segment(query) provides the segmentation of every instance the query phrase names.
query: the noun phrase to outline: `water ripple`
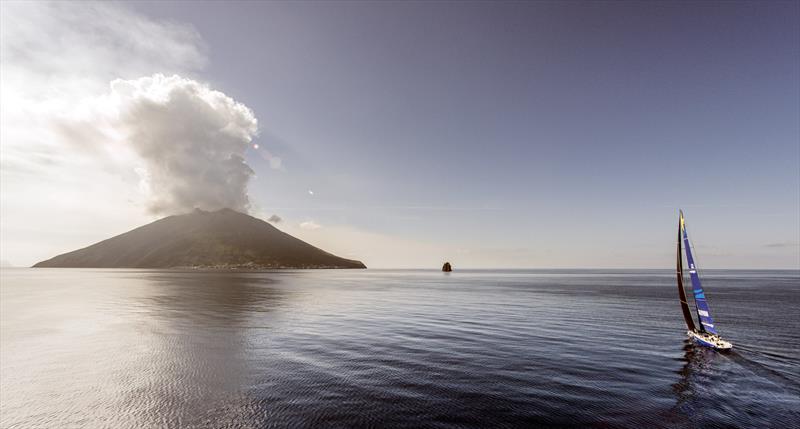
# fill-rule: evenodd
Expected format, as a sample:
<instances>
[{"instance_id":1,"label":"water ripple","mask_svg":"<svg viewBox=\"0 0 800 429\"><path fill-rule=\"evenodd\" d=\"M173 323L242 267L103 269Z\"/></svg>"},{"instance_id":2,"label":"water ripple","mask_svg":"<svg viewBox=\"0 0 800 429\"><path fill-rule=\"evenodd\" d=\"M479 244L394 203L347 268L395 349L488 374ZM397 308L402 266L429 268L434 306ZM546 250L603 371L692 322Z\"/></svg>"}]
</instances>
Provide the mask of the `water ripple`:
<instances>
[{"instance_id":1,"label":"water ripple","mask_svg":"<svg viewBox=\"0 0 800 429\"><path fill-rule=\"evenodd\" d=\"M666 427L800 427L800 371L796 309L800 299L798 272L704 272L717 323L737 348L725 355L694 347L685 340L671 271L461 271L447 275L431 271L300 271L251 273L126 270L3 270L0 285L0 427L147 427L232 428L320 426L325 427Z\"/></svg>"}]
</instances>

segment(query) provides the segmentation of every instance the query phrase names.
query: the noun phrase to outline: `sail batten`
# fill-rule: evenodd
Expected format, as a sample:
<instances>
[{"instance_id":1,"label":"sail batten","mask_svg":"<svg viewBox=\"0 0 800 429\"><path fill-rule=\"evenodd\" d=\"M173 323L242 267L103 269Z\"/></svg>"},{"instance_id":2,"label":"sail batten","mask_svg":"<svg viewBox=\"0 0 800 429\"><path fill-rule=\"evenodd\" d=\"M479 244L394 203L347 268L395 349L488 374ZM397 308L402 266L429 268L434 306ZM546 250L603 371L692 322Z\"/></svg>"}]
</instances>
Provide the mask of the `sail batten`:
<instances>
[{"instance_id":1,"label":"sail batten","mask_svg":"<svg viewBox=\"0 0 800 429\"><path fill-rule=\"evenodd\" d=\"M700 330L706 332L713 334L717 334L713 319L710 314L710 309L698 274L684 221L681 213L681 220L680 225L682 238L685 249L686 257L689 268L689 272L692 285L692 289L698 318L700 323L699 326Z\"/></svg>"}]
</instances>

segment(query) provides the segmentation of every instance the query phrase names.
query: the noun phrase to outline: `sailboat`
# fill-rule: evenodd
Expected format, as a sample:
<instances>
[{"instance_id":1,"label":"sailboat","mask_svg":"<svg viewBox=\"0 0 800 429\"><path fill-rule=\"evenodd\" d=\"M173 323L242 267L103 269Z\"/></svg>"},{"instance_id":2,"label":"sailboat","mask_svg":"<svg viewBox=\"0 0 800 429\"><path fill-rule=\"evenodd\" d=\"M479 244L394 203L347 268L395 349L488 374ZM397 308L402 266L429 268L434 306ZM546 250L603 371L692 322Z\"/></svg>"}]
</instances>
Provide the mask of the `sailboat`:
<instances>
[{"instance_id":1,"label":"sailboat","mask_svg":"<svg viewBox=\"0 0 800 429\"><path fill-rule=\"evenodd\" d=\"M719 350L728 350L734 347L731 343L722 339L717 332L697 270L690 245L682 210L680 212L678 229L677 256L677 282L683 315L688 329L687 336L697 344ZM684 289L683 280L684 280L682 247L685 247L686 258L688 265L697 316L699 324L695 325Z\"/></svg>"}]
</instances>

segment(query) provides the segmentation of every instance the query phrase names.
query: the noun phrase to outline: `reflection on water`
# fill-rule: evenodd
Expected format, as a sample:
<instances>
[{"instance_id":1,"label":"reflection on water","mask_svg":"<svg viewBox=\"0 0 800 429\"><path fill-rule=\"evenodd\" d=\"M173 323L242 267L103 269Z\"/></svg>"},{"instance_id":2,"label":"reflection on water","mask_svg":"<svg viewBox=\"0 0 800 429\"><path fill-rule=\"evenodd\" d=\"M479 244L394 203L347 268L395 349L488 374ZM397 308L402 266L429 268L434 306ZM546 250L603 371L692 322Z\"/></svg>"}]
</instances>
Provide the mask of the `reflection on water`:
<instances>
[{"instance_id":1,"label":"reflection on water","mask_svg":"<svg viewBox=\"0 0 800 429\"><path fill-rule=\"evenodd\" d=\"M0 271L0 427L103 427L424 426L609 426L613 427L794 426L799 423L798 321L789 316L800 300L797 273L706 273L719 325L738 348L725 355L687 344L670 271L459 271L448 275L433 271L337 271L223 272L41 269Z\"/></svg>"},{"instance_id":2,"label":"reflection on water","mask_svg":"<svg viewBox=\"0 0 800 429\"><path fill-rule=\"evenodd\" d=\"M253 274L131 271L65 271L62 277L49 270L40 279L32 273L18 273L21 278L3 277L3 428L9 415L39 411L26 424L48 426L80 426L87 422L113 422L115 426L161 426L168 422L181 425L198 423L193 416L203 416L209 407L241 393L240 387L248 382L247 371L248 328L267 328L279 322L270 314L294 294L291 290L271 287L277 280ZM20 281L19 289L5 283ZM53 395L46 403L40 401Z\"/></svg>"},{"instance_id":3,"label":"reflection on water","mask_svg":"<svg viewBox=\"0 0 800 429\"><path fill-rule=\"evenodd\" d=\"M284 304L292 292L272 287L276 280L250 274L210 272L200 276L192 272L151 272L143 275L133 274L133 278L142 278L147 282L149 293L138 297L134 304L146 314L154 340L142 366L147 368L147 377L136 376L132 381L139 386L126 392L123 407L139 414L136 424L155 427L177 421L184 425L201 424L204 418L209 421L208 410L240 394L239 387L248 383L247 351L248 347L248 330L255 325L268 329L274 322L270 313Z\"/></svg>"},{"instance_id":4,"label":"reflection on water","mask_svg":"<svg viewBox=\"0 0 800 429\"><path fill-rule=\"evenodd\" d=\"M675 408L680 414L689 415L694 414L694 407L703 405L697 403L698 396L696 391L697 385L704 382L707 372L713 370L713 360L718 357L719 353L709 349L696 346L691 341L687 339L683 348L684 352L683 361L685 362L682 368L677 372L680 376L679 380L672 386L678 399Z\"/></svg>"}]
</instances>

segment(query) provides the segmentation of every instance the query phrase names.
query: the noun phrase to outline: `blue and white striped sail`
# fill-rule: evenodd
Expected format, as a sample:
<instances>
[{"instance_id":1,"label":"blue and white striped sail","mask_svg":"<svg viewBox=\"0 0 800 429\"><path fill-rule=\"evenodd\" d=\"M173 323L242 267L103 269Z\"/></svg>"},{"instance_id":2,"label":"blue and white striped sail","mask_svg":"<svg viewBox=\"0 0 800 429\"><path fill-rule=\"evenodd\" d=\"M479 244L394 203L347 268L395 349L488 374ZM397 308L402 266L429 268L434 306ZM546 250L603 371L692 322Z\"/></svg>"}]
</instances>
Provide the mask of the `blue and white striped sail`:
<instances>
[{"instance_id":1,"label":"blue and white striped sail","mask_svg":"<svg viewBox=\"0 0 800 429\"><path fill-rule=\"evenodd\" d=\"M683 237L684 244L691 281L693 288L693 293L697 311L703 330L712 334L717 334L707 301L700 280L692 253L685 225L682 225Z\"/></svg>"}]
</instances>

